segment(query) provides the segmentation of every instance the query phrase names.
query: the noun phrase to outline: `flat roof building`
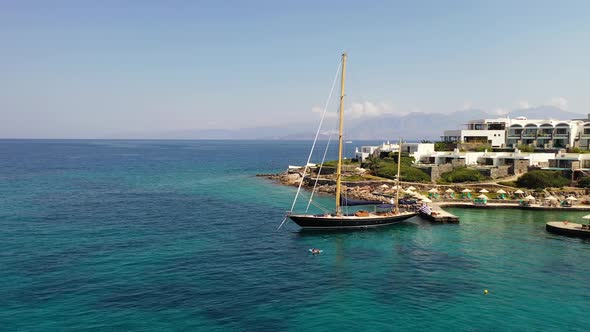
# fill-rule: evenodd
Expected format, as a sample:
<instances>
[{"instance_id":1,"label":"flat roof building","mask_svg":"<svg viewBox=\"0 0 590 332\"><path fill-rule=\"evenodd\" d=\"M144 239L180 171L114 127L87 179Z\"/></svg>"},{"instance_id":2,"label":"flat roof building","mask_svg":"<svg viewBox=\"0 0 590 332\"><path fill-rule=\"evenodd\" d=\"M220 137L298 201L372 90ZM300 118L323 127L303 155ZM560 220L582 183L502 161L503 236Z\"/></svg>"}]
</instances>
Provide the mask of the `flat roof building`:
<instances>
[{"instance_id":1,"label":"flat roof building","mask_svg":"<svg viewBox=\"0 0 590 332\"><path fill-rule=\"evenodd\" d=\"M464 125L466 129L444 131L442 140L446 142L477 143L488 144L494 147L501 147L515 148L521 145L528 145L542 149L549 149L579 147L586 149L590 147L590 121L578 120L528 119L524 116L515 118L504 118L473 120Z\"/></svg>"}]
</instances>

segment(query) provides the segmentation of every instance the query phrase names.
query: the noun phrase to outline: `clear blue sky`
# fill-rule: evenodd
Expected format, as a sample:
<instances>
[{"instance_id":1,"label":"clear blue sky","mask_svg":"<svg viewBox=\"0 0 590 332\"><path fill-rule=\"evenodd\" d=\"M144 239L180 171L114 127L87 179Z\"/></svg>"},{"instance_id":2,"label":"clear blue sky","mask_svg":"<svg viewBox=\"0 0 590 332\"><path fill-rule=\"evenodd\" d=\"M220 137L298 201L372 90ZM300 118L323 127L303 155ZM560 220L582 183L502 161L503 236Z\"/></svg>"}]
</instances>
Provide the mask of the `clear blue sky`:
<instances>
[{"instance_id":1,"label":"clear blue sky","mask_svg":"<svg viewBox=\"0 0 590 332\"><path fill-rule=\"evenodd\" d=\"M590 1L221 1L1 1L0 6L0 137L106 137L117 134L139 132L160 132L196 128L233 128L285 123L318 116L311 109L324 104L342 49L349 53L349 104L358 103L362 113L372 107L374 112L452 112L469 106L497 112L534 105L555 104L574 112L587 113L590 109Z\"/></svg>"}]
</instances>

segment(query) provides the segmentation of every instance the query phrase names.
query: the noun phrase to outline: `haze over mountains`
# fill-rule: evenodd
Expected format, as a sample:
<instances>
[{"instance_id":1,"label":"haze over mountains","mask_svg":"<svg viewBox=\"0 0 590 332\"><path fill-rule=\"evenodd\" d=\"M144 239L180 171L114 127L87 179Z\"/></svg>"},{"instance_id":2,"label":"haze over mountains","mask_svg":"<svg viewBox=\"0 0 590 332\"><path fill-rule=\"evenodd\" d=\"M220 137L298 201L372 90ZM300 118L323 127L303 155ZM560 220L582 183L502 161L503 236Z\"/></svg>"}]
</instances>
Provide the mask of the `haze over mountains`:
<instances>
[{"instance_id":1,"label":"haze over mountains","mask_svg":"<svg viewBox=\"0 0 590 332\"><path fill-rule=\"evenodd\" d=\"M408 140L438 140L445 130L460 129L462 124L475 119L524 116L530 119L551 119L566 120L588 118L587 114L566 111L554 106L540 106L531 108L514 110L504 115L495 114L476 109L470 109L453 112L449 114L414 112L404 115L397 115L391 114L375 117L352 119L347 120L345 135L346 140L371 140L394 139L401 137ZM232 129L198 129L146 134L125 135L125 138L195 139L255 139L278 140L304 140L313 139L318 125L315 116L313 121L302 123L292 123L283 125ZM333 132L337 128L325 128L320 138L328 138L326 133ZM331 125L334 121L325 121Z\"/></svg>"}]
</instances>

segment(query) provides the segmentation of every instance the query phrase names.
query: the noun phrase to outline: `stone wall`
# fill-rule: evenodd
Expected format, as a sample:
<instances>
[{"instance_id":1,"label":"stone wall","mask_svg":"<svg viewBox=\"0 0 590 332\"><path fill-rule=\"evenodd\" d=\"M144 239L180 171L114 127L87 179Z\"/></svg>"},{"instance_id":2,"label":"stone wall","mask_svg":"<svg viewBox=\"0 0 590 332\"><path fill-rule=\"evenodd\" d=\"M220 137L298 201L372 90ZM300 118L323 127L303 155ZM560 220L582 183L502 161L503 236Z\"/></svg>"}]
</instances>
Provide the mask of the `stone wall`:
<instances>
[{"instance_id":1,"label":"stone wall","mask_svg":"<svg viewBox=\"0 0 590 332\"><path fill-rule=\"evenodd\" d=\"M499 167L494 167L491 171L491 178L494 179L505 177L506 177L510 174L509 173L510 166L497 166Z\"/></svg>"},{"instance_id":2,"label":"stone wall","mask_svg":"<svg viewBox=\"0 0 590 332\"><path fill-rule=\"evenodd\" d=\"M465 159L453 159L451 162L452 168L451 170L457 168L464 167L466 166ZM443 173L446 172L448 171L444 171Z\"/></svg>"},{"instance_id":3,"label":"stone wall","mask_svg":"<svg viewBox=\"0 0 590 332\"><path fill-rule=\"evenodd\" d=\"M421 165L416 167L430 176L433 183L440 179L441 174L443 173L452 171L454 167L453 166L452 164L442 164L438 165Z\"/></svg>"},{"instance_id":4,"label":"stone wall","mask_svg":"<svg viewBox=\"0 0 590 332\"><path fill-rule=\"evenodd\" d=\"M477 168L477 169L483 176L488 177L492 179L495 179L508 176L509 170L512 166L505 166L489 167L481 168Z\"/></svg>"},{"instance_id":5,"label":"stone wall","mask_svg":"<svg viewBox=\"0 0 590 332\"><path fill-rule=\"evenodd\" d=\"M525 173L528 171L529 161L527 160L515 160L514 164L510 165L508 170L508 174L513 175L517 175Z\"/></svg>"}]
</instances>

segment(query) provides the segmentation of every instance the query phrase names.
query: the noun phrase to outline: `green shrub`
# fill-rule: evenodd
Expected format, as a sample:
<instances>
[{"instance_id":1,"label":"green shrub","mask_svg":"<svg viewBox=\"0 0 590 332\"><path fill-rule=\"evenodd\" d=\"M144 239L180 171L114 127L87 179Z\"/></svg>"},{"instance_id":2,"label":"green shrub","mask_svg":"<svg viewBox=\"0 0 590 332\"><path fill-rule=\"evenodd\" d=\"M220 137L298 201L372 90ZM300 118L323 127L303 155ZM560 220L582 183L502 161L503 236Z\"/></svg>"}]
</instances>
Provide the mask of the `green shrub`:
<instances>
[{"instance_id":1,"label":"green shrub","mask_svg":"<svg viewBox=\"0 0 590 332\"><path fill-rule=\"evenodd\" d=\"M402 159L402 163L400 168L401 172L401 181L420 182L430 182L430 177L425 173L420 170L408 165L403 163L403 156ZM377 166L374 171L375 175L381 177L392 179L395 179L397 172L397 164L392 162L388 162L382 161Z\"/></svg>"},{"instance_id":2,"label":"green shrub","mask_svg":"<svg viewBox=\"0 0 590 332\"><path fill-rule=\"evenodd\" d=\"M402 163L401 172L402 177L401 179L402 181L417 182L430 182L431 180L430 176L424 172L419 169L409 166L404 166Z\"/></svg>"},{"instance_id":3,"label":"green shrub","mask_svg":"<svg viewBox=\"0 0 590 332\"><path fill-rule=\"evenodd\" d=\"M435 151L451 151L454 149L455 145L455 144L448 142L436 142L435 144L434 142L434 147Z\"/></svg>"},{"instance_id":4,"label":"green shrub","mask_svg":"<svg viewBox=\"0 0 590 332\"><path fill-rule=\"evenodd\" d=\"M578 182L578 187L586 188L590 187L590 177L582 177Z\"/></svg>"},{"instance_id":5,"label":"green shrub","mask_svg":"<svg viewBox=\"0 0 590 332\"><path fill-rule=\"evenodd\" d=\"M525 187L531 189L543 188L552 187L562 187L568 184L569 180L561 175L560 171L537 170L533 170L521 176L516 182L519 187Z\"/></svg>"},{"instance_id":6,"label":"green shrub","mask_svg":"<svg viewBox=\"0 0 590 332\"><path fill-rule=\"evenodd\" d=\"M486 178L479 172L477 170L464 167L458 168L452 171L441 174L441 179L443 182L452 183L469 182L480 181Z\"/></svg>"},{"instance_id":7,"label":"green shrub","mask_svg":"<svg viewBox=\"0 0 590 332\"><path fill-rule=\"evenodd\" d=\"M408 166L413 164L415 160L413 156L412 158L408 153L404 152L402 152L401 159L401 164L404 165L408 165ZM396 152L390 152L388 156L389 157L383 158L383 161L387 161L395 163L397 163L398 157L398 153Z\"/></svg>"},{"instance_id":8,"label":"green shrub","mask_svg":"<svg viewBox=\"0 0 590 332\"><path fill-rule=\"evenodd\" d=\"M491 152L493 148L492 147L492 146L488 144L484 144L484 145L475 146L474 151L479 152L485 152L486 150Z\"/></svg>"},{"instance_id":9,"label":"green shrub","mask_svg":"<svg viewBox=\"0 0 590 332\"><path fill-rule=\"evenodd\" d=\"M519 145L518 148L521 152L534 152L534 147L531 145Z\"/></svg>"},{"instance_id":10,"label":"green shrub","mask_svg":"<svg viewBox=\"0 0 590 332\"><path fill-rule=\"evenodd\" d=\"M590 151L589 150L581 149L578 147L573 147L575 148L570 148L569 151L570 153L574 153L585 154L590 153Z\"/></svg>"}]
</instances>

